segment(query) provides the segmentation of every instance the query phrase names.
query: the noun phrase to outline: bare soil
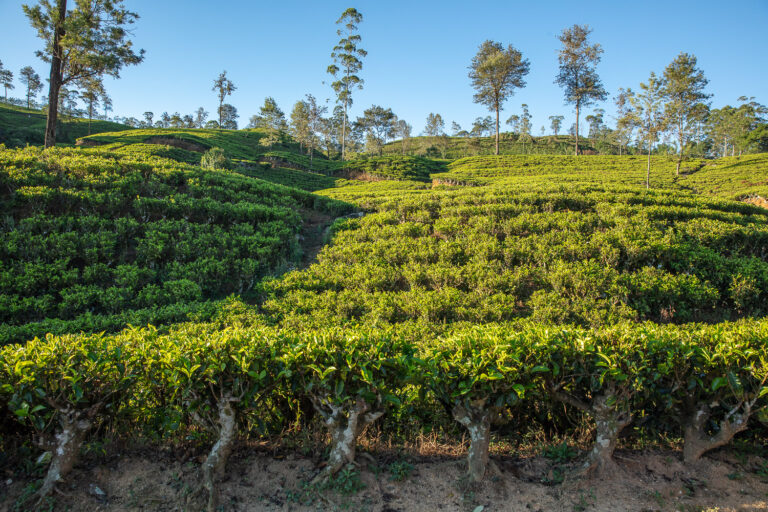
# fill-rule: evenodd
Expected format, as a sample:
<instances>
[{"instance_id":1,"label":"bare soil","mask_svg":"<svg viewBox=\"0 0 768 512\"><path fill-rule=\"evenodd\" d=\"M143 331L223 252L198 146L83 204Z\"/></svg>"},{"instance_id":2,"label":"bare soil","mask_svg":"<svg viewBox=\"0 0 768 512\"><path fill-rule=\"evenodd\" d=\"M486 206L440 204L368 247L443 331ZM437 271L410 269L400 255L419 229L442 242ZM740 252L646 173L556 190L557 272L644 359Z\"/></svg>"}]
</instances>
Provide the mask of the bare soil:
<instances>
[{"instance_id":1,"label":"bare soil","mask_svg":"<svg viewBox=\"0 0 768 512\"><path fill-rule=\"evenodd\" d=\"M748 203L768 209L768 199L764 198L761 196L752 196L750 197L743 200L743 201Z\"/></svg>"},{"instance_id":2,"label":"bare soil","mask_svg":"<svg viewBox=\"0 0 768 512\"><path fill-rule=\"evenodd\" d=\"M259 447L243 447L230 458L226 479L221 483L221 511L291 511L344 510L377 512L476 511L639 511L768 511L768 478L763 474L766 460L753 455L740 455L722 450L692 466L682 465L679 452L619 452L618 457L620 471L607 480L583 480L568 476L578 468L578 462L560 466L542 457L493 457L499 472L490 473L483 484L470 489L462 480L466 463L463 458L448 457L402 456L383 453L358 455L359 465L352 480L342 476L336 489L319 489L308 484L321 468L312 458L291 454L283 456ZM176 511L199 510L198 505L187 500L199 482L201 455L195 455L186 461L168 452L139 449L81 462L56 494L54 510L93 511ZM28 482L4 478L0 485L0 511L11 511ZM393 481L390 466L392 461L407 461L414 469L401 481ZM358 478L361 489L348 495L338 492L340 488ZM567 476L557 484L559 471ZM23 506L14 510L35 510Z\"/></svg>"}]
</instances>

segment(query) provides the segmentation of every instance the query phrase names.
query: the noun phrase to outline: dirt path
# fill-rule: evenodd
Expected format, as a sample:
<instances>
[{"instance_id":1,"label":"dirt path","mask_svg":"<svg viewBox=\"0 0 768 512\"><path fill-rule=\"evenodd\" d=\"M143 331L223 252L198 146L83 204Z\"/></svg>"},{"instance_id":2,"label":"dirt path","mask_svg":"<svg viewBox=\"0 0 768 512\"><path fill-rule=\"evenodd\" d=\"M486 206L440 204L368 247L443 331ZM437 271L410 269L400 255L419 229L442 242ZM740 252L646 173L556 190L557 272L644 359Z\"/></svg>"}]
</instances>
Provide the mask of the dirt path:
<instances>
[{"instance_id":1,"label":"dirt path","mask_svg":"<svg viewBox=\"0 0 768 512\"><path fill-rule=\"evenodd\" d=\"M415 457L379 454L360 459L361 467L342 479L334 489L316 489L307 483L319 470L314 460L294 454L276 455L259 448L243 448L231 457L226 479L222 484L222 511L294 511L341 510L383 512L481 511L598 512L633 511L641 512L672 511L691 512L768 511L768 478L760 470L767 461L754 456L737 456L723 450L691 467L683 466L676 452L648 453L620 452L620 472L610 479L598 481L560 480L559 470L566 474L576 465L558 466L543 457L522 458L496 457L502 472L475 489L467 489L461 482L465 460L446 457ZM147 450L123 453L81 463L56 496L56 510L99 511L171 511L194 510L185 500L192 487L197 485L200 455L196 454L185 462L169 453ZM0 511L10 511L28 482L3 480L0 484ZM401 480L393 479L393 460L408 470L399 472Z\"/></svg>"},{"instance_id":2,"label":"dirt path","mask_svg":"<svg viewBox=\"0 0 768 512\"><path fill-rule=\"evenodd\" d=\"M302 251L302 257L298 267L300 269L306 268L317 261L317 255L328 242L329 230L334 221L344 218L358 218L363 216L363 213L355 213L340 217L332 217L325 213L313 210L304 211L304 219L299 236L299 241Z\"/></svg>"}]
</instances>

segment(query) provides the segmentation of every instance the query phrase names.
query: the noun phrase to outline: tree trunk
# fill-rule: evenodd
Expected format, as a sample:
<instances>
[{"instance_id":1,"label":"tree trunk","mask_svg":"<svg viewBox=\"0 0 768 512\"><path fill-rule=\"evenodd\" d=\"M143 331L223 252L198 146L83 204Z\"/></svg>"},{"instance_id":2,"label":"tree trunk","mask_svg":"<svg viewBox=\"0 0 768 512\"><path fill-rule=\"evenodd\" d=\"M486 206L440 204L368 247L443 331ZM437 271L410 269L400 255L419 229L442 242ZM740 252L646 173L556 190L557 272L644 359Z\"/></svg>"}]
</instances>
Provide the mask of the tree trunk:
<instances>
[{"instance_id":1,"label":"tree trunk","mask_svg":"<svg viewBox=\"0 0 768 512\"><path fill-rule=\"evenodd\" d=\"M499 156L499 107L497 104L496 109L496 121L495 126L496 130L495 135L495 155Z\"/></svg>"},{"instance_id":2,"label":"tree trunk","mask_svg":"<svg viewBox=\"0 0 768 512\"><path fill-rule=\"evenodd\" d=\"M207 512L216 512L218 505L218 490L217 481L223 476L228 458L232 450L236 436L236 415L231 403L231 397L226 397L218 404L219 414L219 426L218 439L210 451L202 467L203 479L202 488L208 493Z\"/></svg>"},{"instance_id":3,"label":"tree trunk","mask_svg":"<svg viewBox=\"0 0 768 512\"><path fill-rule=\"evenodd\" d=\"M60 411L60 418L61 430L55 437L56 441L51 462L48 471L41 487L38 492L40 500L50 495L58 482L62 480L71 470L78 457L80 448L91 425L91 421L82 417L85 413L70 411Z\"/></svg>"},{"instance_id":4,"label":"tree trunk","mask_svg":"<svg viewBox=\"0 0 768 512\"><path fill-rule=\"evenodd\" d=\"M612 457L620 432L632 422L629 414L621 412L608 404L612 402L613 397L606 394L595 397L591 410L596 424L596 438L594 446L587 459L584 469L584 474L594 474L598 476L604 476L616 470L616 464Z\"/></svg>"},{"instance_id":5,"label":"tree trunk","mask_svg":"<svg viewBox=\"0 0 768 512\"><path fill-rule=\"evenodd\" d=\"M693 411L686 419L684 426L684 446L683 451L685 463L691 463L697 461L708 451L728 444L736 434L746 430L751 411L751 404L744 404L742 414L736 414L742 407L741 405L726 416L720 423L718 433L711 437L705 432L710 416L710 409L705 403Z\"/></svg>"},{"instance_id":6,"label":"tree trunk","mask_svg":"<svg viewBox=\"0 0 768 512\"><path fill-rule=\"evenodd\" d=\"M580 106L578 101L576 104L576 119L575 142L575 156L578 156L579 152L579 120Z\"/></svg>"},{"instance_id":7,"label":"tree trunk","mask_svg":"<svg viewBox=\"0 0 768 512\"><path fill-rule=\"evenodd\" d=\"M479 408L471 407L467 408L460 404L456 404L453 408L452 412L455 419L467 429L470 437L470 446L468 452L468 477L471 482L477 483L483 480L489 460L490 426L490 412L484 408L478 407Z\"/></svg>"},{"instance_id":8,"label":"tree trunk","mask_svg":"<svg viewBox=\"0 0 768 512\"><path fill-rule=\"evenodd\" d=\"M356 450L356 443L359 436L368 425L383 415L383 411L370 411L370 405L359 396L352 408L335 405L327 398L323 400L316 397L310 397L317 413L321 414L330 433L332 441L328 464L324 472L319 475L316 480L328 477L336 473L348 464L354 463Z\"/></svg>"},{"instance_id":9,"label":"tree trunk","mask_svg":"<svg viewBox=\"0 0 768 512\"><path fill-rule=\"evenodd\" d=\"M64 23L66 18L67 0L58 0L58 5L59 11L54 30L54 34L51 59L51 67L49 79L49 84L48 107L44 145L45 149L54 146L56 141L56 127L58 111L58 105L59 93L63 78L62 67L62 55L61 40L65 35Z\"/></svg>"},{"instance_id":10,"label":"tree trunk","mask_svg":"<svg viewBox=\"0 0 768 512\"><path fill-rule=\"evenodd\" d=\"M345 99L345 106L344 115L342 121L342 151L341 155L342 163L346 158L346 147L345 145L346 129L347 111L348 107Z\"/></svg>"},{"instance_id":11,"label":"tree trunk","mask_svg":"<svg viewBox=\"0 0 768 512\"><path fill-rule=\"evenodd\" d=\"M651 158L651 142L649 138L649 145L647 159L647 167L646 184L646 188L649 189L650 172Z\"/></svg>"},{"instance_id":12,"label":"tree trunk","mask_svg":"<svg viewBox=\"0 0 768 512\"><path fill-rule=\"evenodd\" d=\"M677 162L676 167L676 176L679 176L680 172L680 169L683 156L683 139L682 132L680 132L679 141L679 149Z\"/></svg>"}]
</instances>

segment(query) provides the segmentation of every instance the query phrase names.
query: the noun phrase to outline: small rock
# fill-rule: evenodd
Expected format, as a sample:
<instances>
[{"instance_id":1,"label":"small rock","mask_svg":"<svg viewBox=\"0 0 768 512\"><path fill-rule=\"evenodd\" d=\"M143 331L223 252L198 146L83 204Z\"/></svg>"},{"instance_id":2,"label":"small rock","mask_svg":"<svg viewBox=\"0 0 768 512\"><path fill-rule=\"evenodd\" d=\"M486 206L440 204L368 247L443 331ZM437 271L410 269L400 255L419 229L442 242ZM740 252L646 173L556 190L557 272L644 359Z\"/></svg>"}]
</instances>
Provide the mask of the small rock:
<instances>
[{"instance_id":1,"label":"small rock","mask_svg":"<svg viewBox=\"0 0 768 512\"><path fill-rule=\"evenodd\" d=\"M102 490L95 484L91 483L88 490L89 494L98 498L102 499L106 497L106 493Z\"/></svg>"}]
</instances>

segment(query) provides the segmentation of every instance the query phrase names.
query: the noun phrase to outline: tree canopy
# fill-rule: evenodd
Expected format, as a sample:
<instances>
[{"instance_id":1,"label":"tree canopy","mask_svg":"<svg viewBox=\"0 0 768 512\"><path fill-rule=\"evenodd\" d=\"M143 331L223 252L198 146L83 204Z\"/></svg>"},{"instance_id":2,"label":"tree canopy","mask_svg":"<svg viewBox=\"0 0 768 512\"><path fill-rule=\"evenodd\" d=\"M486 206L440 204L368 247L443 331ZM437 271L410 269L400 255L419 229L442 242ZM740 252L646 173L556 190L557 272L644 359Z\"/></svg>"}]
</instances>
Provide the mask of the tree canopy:
<instances>
[{"instance_id":1,"label":"tree canopy","mask_svg":"<svg viewBox=\"0 0 768 512\"><path fill-rule=\"evenodd\" d=\"M469 76L472 86L476 91L473 97L474 102L485 105L492 111L496 113L496 142L495 153L499 155L499 115L503 102L513 94L515 88L523 88L526 83L523 78L529 72L530 62L522 57L522 53L510 45L505 50L502 44L494 41L486 40L480 46L477 53L473 58L470 67Z\"/></svg>"}]
</instances>

